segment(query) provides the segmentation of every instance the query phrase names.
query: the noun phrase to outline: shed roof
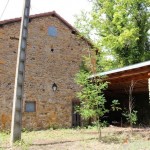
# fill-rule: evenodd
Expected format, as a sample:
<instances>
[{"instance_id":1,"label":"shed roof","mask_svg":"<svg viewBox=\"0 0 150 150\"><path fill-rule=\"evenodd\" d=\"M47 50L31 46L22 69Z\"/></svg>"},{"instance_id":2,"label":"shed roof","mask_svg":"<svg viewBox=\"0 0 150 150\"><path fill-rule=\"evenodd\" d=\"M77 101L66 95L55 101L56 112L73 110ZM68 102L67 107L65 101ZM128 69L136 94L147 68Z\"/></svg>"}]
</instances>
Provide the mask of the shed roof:
<instances>
[{"instance_id":1,"label":"shed roof","mask_svg":"<svg viewBox=\"0 0 150 150\"><path fill-rule=\"evenodd\" d=\"M112 91L114 93L122 93L126 90L128 90L132 80L133 81L137 84L136 85L134 88L134 91L139 93L140 92L148 92L148 80L150 77L150 61L145 61L147 62L143 62L136 64L124 67L117 69L112 70L100 73L95 74L91 76L91 78L95 77L106 76L105 81L106 79L109 83L108 91Z\"/></svg>"},{"instance_id":2,"label":"shed roof","mask_svg":"<svg viewBox=\"0 0 150 150\"><path fill-rule=\"evenodd\" d=\"M150 61L147 61L139 63L132 65L127 66L120 68L115 69L108 71L104 72L95 74L90 77L100 76L113 74L120 73L126 71L137 69L140 69L141 68L150 66Z\"/></svg>"}]
</instances>

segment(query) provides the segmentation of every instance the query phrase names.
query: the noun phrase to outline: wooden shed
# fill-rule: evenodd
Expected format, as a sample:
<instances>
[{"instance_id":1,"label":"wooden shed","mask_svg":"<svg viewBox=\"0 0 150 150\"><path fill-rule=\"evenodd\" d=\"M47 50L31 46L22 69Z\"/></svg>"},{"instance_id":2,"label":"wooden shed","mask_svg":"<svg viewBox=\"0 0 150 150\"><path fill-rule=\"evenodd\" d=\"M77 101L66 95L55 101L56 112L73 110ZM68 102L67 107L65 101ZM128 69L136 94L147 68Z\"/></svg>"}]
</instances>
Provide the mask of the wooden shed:
<instances>
[{"instance_id":1,"label":"wooden shed","mask_svg":"<svg viewBox=\"0 0 150 150\"><path fill-rule=\"evenodd\" d=\"M105 92L106 98L108 103L111 103L112 100L116 99L120 102L122 109L123 110L118 113L110 113L109 115L110 120L113 121L111 120L121 121L122 117L122 112L126 109L128 108L129 93L129 89L131 86L131 82L135 83L134 84L132 95L133 95L134 103L134 109L138 111L138 123L141 124L146 125L150 124L150 61L145 61L147 62L144 62L132 65L117 69L109 71L96 74L91 77L98 76L106 76L106 80L110 83L109 84L107 91Z\"/></svg>"}]
</instances>

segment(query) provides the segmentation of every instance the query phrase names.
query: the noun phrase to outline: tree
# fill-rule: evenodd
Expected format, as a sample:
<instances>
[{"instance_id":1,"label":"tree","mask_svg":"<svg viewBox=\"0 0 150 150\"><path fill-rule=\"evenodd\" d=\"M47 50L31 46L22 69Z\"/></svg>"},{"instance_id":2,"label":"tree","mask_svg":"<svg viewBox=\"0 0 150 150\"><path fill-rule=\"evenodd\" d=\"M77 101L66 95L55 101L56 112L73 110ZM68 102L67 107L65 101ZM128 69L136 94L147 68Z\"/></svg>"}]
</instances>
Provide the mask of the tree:
<instances>
[{"instance_id":1,"label":"tree","mask_svg":"<svg viewBox=\"0 0 150 150\"><path fill-rule=\"evenodd\" d=\"M89 53L88 57L84 56L84 60L80 68L80 72L76 74L76 78L75 79L76 83L80 85L81 87L81 91L77 93L77 97L78 97L80 101L80 105L76 108L76 111L80 114L82 118L86 120L90 118L93 118L97 126L99 133L99 141L101 138L101 130L102 124L103 124L101 120L102 118L109 110L105 108L106 99L105 98L104 94L104 90L106 90L108 86L108 82L104 81L104 77L91 77L91 75L98 69L94 66L97 66L97 64L93 63L92 58L90 54L90 51L88 51ZM113 111L121 109L118 107L119 104L117 100L113 100L111 106Z\"/></svg>"},{"instance_id":2,"label":"tree","mask_svg":"<svg viewBox=\"0 0 150 150\"><path fill-rule=\"evenodd\" d=\"M129 99L128 110L124 113L123 114L126 118L129 123L130 123L131 131L132 131L133 124L136 124L137 120L137 112L138 111L134 110L134 103L133 92L136 82L133 80L131 80L131 83L129 87Z\"/></svg>"},{"instance_id":3,"label":"tree","mask_svg":"<svg viewBox=\"0 0 150 150\"><path fill-rule=\"evenodd\" d=\"M80 17L77 17L76 26L83 34L88 36L92 38L99 45L97 46L102 48L100 55L100 63L105 64L105 60L109 67L110 68L119 67L140 62L144 61L149 60L150 56L150 39L149 35L150 31L150 0L92 0L93 8L91 12L82 12ZM104 69L108 69L105 67L106 65L104 65ZM111 61L114 64L110 64Z\"/></svg>"},{"instance_id":4,"label":"tree","mask_svg":"<svg viewBox=\"0 0 150 150\"><path fill-rule=\"evenodd\" d=\"M106 100L104 96L103 92L107 87L107 82L104 82L100 81L100 79L93 78L92 81L90 78L89 80L90 75L91 74L82 70L80 72L76 74L76 82L80 85L82 89L81 91L77 93L77 96L80 100L80 106L78 106L77 111L78 112L79 112L82 118L86 120L90 118L94 118L95 121L98 128L99 134L99 140L101 137L101 129L100 122L101 124L100 118L108 111L105 107Z\"/></svg>"}]
</instances>

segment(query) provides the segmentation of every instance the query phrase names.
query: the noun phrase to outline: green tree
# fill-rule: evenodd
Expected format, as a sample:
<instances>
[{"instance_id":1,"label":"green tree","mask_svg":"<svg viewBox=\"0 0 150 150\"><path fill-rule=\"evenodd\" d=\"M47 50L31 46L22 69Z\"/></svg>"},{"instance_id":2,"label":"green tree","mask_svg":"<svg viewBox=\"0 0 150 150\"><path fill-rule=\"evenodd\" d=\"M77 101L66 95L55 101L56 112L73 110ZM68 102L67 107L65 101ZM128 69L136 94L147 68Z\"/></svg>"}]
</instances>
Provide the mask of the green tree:
<instances>
[{"instance_id":1,"label":"green tree","mask_svg":"<svg viewBox=\"0 0 150 150\"><path fill-rule=\"evenodd\" d=\"M77 83L78 84L80 85L82 89L81 91L77 93L77 96L80 100L80 106L78 106L77 111L78 112L80 113L82 118L86 120L90 118L93 118L96 123L97 126L100 134L99 133L99 138L101 138L101 137L100 118L108 111L105 107L106 100L104 96L103 92L107 87L107 82L102 83L99 79L89 79L90 73L89 73L85 71L81 70L80 72L76 74L76 79L75 79ZM99 83L99 84L96 83L100 82Z\"/></svg>"},{"instance_id":2,"label":"green tree","mask_svg":"<svg viewBox=\"0 0 150 150\"><path fill-rule=\"evenodd\" d=\"M76 78L75 79L76 83L80 85L81 87L81 91L77 93L77 96L80 100L80 107L79 105L76 109L79 114L80 112L81 117L86 120L90 118L94 119L95 124L96 123L99 133L99 139L101 139L101 128L103 124L103 123L101 120L101 119L109 110L105 108L106 99L105 98L104 94L104 90L106 90L108 86L108 84L105 80L104 82L104 77L91 77L91 76L93 73L90 68L93 68L95 65L89 61L92 58L90 57L85 57L83 58L87 61L86 62L81 64L80 72L76 74ZM118 110L119 110L119 104L117 100L115 100L113 101L111 106L113 111Z\"/></svg>"},{"instance_id":3,"label":"green tree","mask_svg":"<svg viewBox=\"0 0 150 150\"><path fill-rule=\"evenodd\" d=\"M93 39L93 41L97 43L98 47L102 47L100 55L99 63L103 64L105 70L109 67L110 68L119 67L140 62L145 61L150 59L150 35L149 37L150 31L150 0L92 0L93 8L91 12L81 12L81 16L77 17L76 26L83 34ZM109 59L112 55L113 59ZM105 67L107 63L107 68ZM108 57L108 59L105 58Z\"/></svg>"}]
</instances>

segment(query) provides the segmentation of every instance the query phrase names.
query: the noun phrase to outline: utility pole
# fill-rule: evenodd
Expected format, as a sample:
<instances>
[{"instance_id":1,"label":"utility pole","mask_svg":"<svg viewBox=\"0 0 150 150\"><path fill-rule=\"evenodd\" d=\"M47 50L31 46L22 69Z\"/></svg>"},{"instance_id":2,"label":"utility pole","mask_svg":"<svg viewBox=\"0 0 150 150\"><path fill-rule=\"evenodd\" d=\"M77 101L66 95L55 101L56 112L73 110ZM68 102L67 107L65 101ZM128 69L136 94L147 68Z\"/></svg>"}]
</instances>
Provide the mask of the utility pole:
<instances>
[{"instance_id":1,"label":"utility pole","mask_svg":"<svg viewBox=\"0 0 150 150\"><path fill-rule=\"evenodd\" d=\"M28 26L29 19L30 5L30 0L24 0L23 13L21 22L20 35L18 49L17 61L16 68L15 84L14 89L13 105L12 116L11 133L11 144L18 140L21 140L22 119L22 112L23 96L24 78L25 73L25 69L26 51L27 40Z\"/></svg>"}]
</instances>

